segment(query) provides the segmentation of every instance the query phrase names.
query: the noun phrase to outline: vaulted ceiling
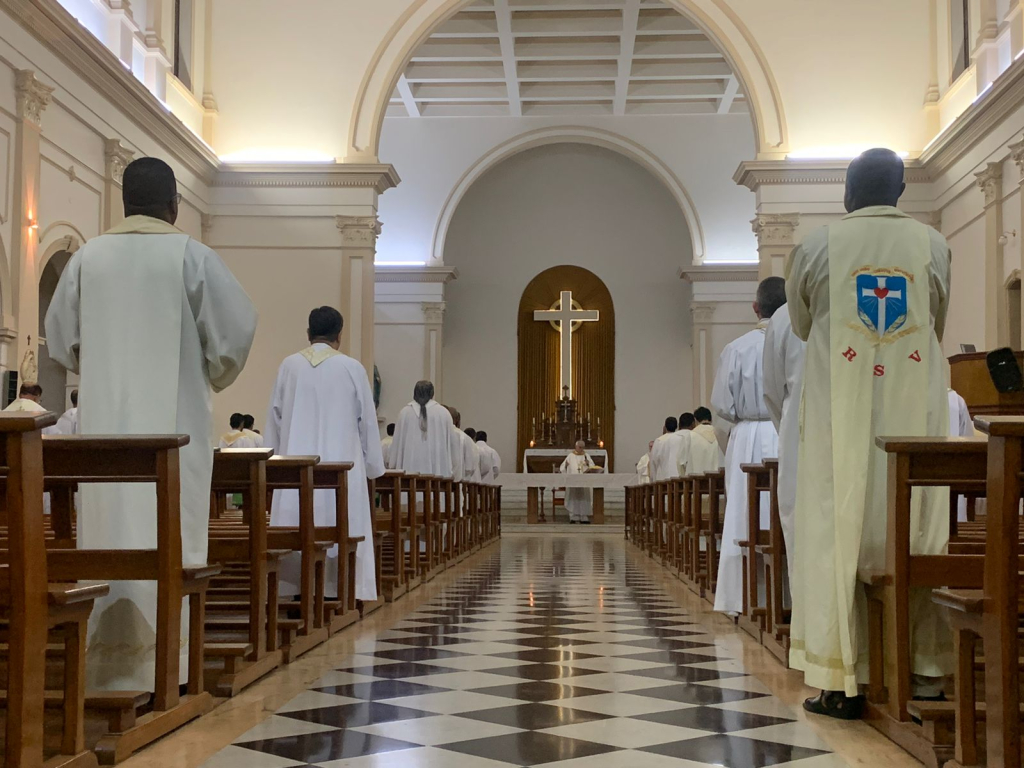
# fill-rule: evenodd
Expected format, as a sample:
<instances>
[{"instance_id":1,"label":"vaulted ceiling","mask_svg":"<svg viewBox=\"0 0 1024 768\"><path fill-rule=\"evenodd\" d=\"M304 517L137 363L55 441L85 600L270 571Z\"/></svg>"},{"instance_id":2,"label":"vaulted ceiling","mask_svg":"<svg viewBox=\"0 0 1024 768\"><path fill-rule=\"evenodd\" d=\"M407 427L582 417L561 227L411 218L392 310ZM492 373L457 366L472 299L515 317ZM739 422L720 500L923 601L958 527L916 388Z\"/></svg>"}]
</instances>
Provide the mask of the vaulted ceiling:
<instances>
[{"instance_id":1,"label":"vaulted ceiling","mask_svg":"<svg viewBox=\"0 0 1024 768\"><path fill-rule=\"evenodd\" d=\"M414 117L574 115L658 115L747 113L747 104L738 80L722 53L693 22L659 0L475 0L443 24L416 50L394 93L387 113L389 117Z\"/></svg>"}]
</instances>

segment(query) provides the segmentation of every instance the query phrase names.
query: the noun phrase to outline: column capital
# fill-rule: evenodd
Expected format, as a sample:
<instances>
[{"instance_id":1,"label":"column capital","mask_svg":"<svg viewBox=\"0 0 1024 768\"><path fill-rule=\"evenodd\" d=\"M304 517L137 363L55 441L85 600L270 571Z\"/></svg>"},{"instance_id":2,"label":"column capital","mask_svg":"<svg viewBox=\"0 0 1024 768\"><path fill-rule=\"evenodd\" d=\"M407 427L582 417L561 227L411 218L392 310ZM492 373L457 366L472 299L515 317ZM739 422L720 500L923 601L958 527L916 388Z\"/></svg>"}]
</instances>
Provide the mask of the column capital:
<instances>
[{"instance_id":1,"label":"column capital","mask_svg":"<svg viewBox=\"0 0 1024 768\"><path fill-rule=\"evenodd\" d=\"M716 303L706 302L692 302L690 309L694 325L703 325L710 324L713 320L716 307Z\"/></svg>"},{"instance_id":2,"label":"column capital","mask_svg":"<svg viewBox=\"0 0 1024 768\"><path fill-rule=\"evenodd\" d=\"M123 145L119 139L104 139L104 154L106 165L106 174L109 179L120 184L123 179L123 174L126 167L134 158L134 152Z\"/></svg>"},{"instance_id":3,"label":"column capital","mask_svg":"<svg viewBox=\"0 0 1024 768\"><path fill-rule=\"evenodd\" d=\"M751 222L752 229L758 241L758 247L773 246L781 247L795 245L794 238L795 230L799 222L799 214L795 213L782 214L778 213L757 214Z\"/></svg>"},{"instance_id":4,"label":"column capital","mask_svg":"<svg viewBox=\"0 0 1024 768\"><path fill-rule=\"evenodd\" d=\"M422 302L421 307L424 314L425 322L429 324L439 324L443 323L444 316L446 309L446 302Z\"/></svg>"},{"instance_id":5,"label":"column capital","mask_svg":"<svg viewBox=\"0 0 1024 768\"><path fill-rule=\"evenodd\" d=\"M1024 137L1021 140L1007 145L1011 152L1011 157L1017 166L1020 174L1022 183L1024 183Z\"/></svg>"},{"instance_id":6,"label":"column capital","mask_svg":"<svg viewBox=\"0 0 1024 768\"><path fill-rule=\"evenodd\" d=\"M376 216L348 216L340 215L336 217L337 228L341 231L343 244L347 246L371 248L375 246L376 240L382 229L382 224Z\"/></svg>"},{"instance_id":7,"label":"column capital","mask_svg":"<svg viewBox=\"0 0 1024 768\"><path fill-rule=\"evenodd\" d=\"M15 90L16 94L17 116L38 126L41 125L42 113L51 100L54 88L44 84L36 78L34 70L16 70Z\"/></svg>"},{"instance_id":8,"label":"column capital","mask_svg":"<svg viewBox=\"0 0 1024 768\"><path fill-rule=\"evenodd\" d=\"M999 199L1001 192L1003 173L1001 162L989 162L984 170L974 174L979 188L984 194L985 205L989 206Z\"/></svg>"}]
</instances>

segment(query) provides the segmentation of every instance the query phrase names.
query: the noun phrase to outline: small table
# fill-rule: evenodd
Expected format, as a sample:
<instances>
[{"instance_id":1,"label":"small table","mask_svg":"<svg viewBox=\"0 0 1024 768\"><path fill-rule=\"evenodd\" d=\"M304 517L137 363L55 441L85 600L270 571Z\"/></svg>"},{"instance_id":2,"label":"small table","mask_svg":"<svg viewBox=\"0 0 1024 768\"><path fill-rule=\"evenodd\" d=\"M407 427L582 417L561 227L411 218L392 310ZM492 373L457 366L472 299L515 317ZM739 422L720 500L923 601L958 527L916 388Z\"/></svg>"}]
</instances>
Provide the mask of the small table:
<instances>
[{"instance_id":1,"label":"small table","mask_svg":"<svg viewBox=\"0 0 1024 768\"><path fill-rule=\"evenodd\" d=\"M498 482L503 488L527 490L527 521L530 525L545 522L539 515L539 495L541 489L552 487L576 488L577 487L593 489L594 524L604 524L604 489L609 488L619 488L637 483L636 473L620 474L594 473L582 474L541 473L522 473L499 475Z\"/></svg>"}]
</instances>

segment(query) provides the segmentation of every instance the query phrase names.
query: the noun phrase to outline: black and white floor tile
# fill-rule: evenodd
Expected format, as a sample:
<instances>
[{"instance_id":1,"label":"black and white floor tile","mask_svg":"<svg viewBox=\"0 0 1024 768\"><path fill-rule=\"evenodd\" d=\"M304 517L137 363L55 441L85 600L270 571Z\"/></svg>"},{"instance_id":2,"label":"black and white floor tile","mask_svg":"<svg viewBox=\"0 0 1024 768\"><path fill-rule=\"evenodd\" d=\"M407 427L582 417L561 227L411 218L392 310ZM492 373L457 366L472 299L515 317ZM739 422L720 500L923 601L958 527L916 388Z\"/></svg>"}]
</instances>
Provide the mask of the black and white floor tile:
<instances>
[{"instance_id":1,"label":"black and white floor tile","mask_svg":"<svg viewBox=\"0 0 1024 768\"><path fill-rule=\"evenodd\" d=\"M845 764L735 659L728 657L714 636L664 592L632 559L621 542L588 535L557 537L507 536L486 560L475 565L441 595L389 629L357 643L355 655L338 658L334 670L206 763L204 768L502 768L551 764L560 768L762 768L766 766L844 768Z\"/></svg>"}]
</instances>

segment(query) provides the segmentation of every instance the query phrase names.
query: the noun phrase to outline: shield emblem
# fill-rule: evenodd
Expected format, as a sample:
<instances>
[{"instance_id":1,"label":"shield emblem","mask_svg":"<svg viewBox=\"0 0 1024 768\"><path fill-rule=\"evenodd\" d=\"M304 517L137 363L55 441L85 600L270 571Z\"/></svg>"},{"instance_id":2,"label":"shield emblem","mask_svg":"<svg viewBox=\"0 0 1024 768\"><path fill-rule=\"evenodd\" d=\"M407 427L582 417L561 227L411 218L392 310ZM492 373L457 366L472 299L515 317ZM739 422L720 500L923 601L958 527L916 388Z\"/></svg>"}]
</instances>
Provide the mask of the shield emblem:
<instances>
[{"instance_id":1,"label":"shield emblem","mask_svg":"<svg viewBox=\"0 0 1024 768\"><path fill-rule=\"evenodd\" d=\"M880 338L900 328L906 323L908 302L907 289L908 285L906 277L874 274L864 274L856 276L856 283L858 314L863 324Z\"/></svg>"}]
</instances>

